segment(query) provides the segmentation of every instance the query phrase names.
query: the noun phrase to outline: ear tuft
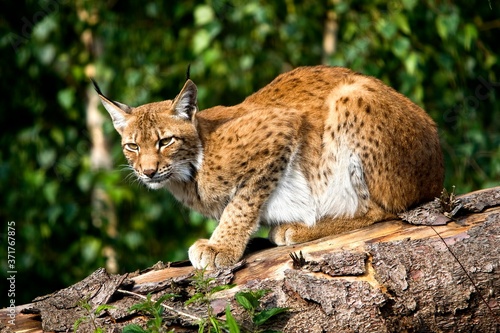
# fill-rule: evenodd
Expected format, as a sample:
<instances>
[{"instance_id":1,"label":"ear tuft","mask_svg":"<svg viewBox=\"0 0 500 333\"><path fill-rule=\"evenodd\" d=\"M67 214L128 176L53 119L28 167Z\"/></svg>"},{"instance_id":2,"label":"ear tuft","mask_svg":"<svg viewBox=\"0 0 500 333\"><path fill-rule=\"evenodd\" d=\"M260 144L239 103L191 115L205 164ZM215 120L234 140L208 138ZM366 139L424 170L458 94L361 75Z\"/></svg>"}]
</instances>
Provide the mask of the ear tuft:
<instances>
[{"instance_id":1,"label":"ear tuft","mask_svg":"<svg viewBox=\"0 0 500 333\"><path fill-rule=\"evenodd\" d=\"M189 64L186 71L186 81L190 79L190 68L191 64Z\"/></svg>"},{"instance_id":2,"label":"ear tuft","mask_svg":"<svg viewBox=\"0 0 500 333\"><path fill-rule=\"evenodd\" d=\"M100 98L103 105L110 115L113 121L113 125L120 135L121 135L126 124L131 112L133 108L125 104L110 100L110 99L103 95L97 83L91 78L94 88L98 94Z\"/></svg>"},{"instance_id":3,"label":"ear tuft","mask_svg":"<svg viewBox=\"0 0 500 333\"><path fill-rule=\"evenodd\" d=\"M180 117L187 120L191 120L197 110L197 88L195 84L189 78L185 84L178 96L175 99L173 103L174 107L175 114Z\"/></svg>"},{"instance_id":4,"label":"ear tuft","mask_svg":"<svg viewBox=\"0 0 500 333\"><path fill-rule=\"evenodd\" d=\"M97 83L93 78L89 78L91 81L95 90L99 95L103 95L103 94L100 89L100 88Z\"/></svg>"}]
</instances>

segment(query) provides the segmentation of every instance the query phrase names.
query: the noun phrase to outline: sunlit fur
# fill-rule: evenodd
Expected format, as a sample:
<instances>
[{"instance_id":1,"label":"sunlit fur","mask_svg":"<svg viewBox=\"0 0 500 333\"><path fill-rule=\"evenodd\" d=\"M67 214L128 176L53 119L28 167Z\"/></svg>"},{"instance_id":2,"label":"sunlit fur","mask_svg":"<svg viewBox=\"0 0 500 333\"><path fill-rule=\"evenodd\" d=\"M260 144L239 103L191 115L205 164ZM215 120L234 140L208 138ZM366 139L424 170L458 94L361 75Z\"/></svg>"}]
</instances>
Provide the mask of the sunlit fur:
<instances>
[{"instance_id":1,"label":"sunlit fur","mask_svg":"<svg viewBox=\"0 0 500 333\"><path fill-rule=\"evenodd\" d=\"M112 117L115 128L121 134L123 150L137 178L151 189L167 188L180 201L201 213L219 220L219 224L209 240L198 240L189 250L190 260L196 268L228 266L239 260L251 235L262 222L272 224L270 239L279 245L298 243L366 226L378 221L394 217L396 213L439 195L443 183L444 169L436 125L425 111L405 97L376 79L339 67L316 66L299 68L279 76L269 84L237 105L228 107L218 106L197 112L196 85L188 79L176 99L144 105L134 108L109 100L98 90L104 105Z\"/></svg>"}]
</instances>

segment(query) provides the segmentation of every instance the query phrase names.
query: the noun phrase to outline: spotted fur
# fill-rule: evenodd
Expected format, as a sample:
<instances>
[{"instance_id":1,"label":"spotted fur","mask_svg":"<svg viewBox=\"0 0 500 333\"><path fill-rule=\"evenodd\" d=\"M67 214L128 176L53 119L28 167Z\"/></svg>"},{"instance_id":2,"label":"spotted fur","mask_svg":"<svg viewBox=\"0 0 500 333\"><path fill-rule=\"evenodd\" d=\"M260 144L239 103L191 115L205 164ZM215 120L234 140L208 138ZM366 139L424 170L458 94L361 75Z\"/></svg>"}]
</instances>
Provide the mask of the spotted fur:
<instances>
[{"instance_id":1,"label":"spotted fur","mask_svg":"<svg viewBox=\"0 0 500 333\"><path fill-rule=\"evenodd\" d=\"M97 89L103 103L113 119L114 126L121 135L124 153L139 179L151 189L166 188L181 202L205 215L219 220L219 224L209 240L199 240L189 249L189 257L194 266L212 268L230 265L239 260L252 233L264 222L272 225L270 238L279 245L298 243L365 226L389 218L409 207L438 196L443 185L444 169L436 125L422 109L405 97L376 79L339 67L316 66L299 68L279 76L272 82L237 105L228 107L218 106L197 113L196 86L189 78L176 99L144 105L134 108L109 100Z\"/></svg>"}]
</instances>

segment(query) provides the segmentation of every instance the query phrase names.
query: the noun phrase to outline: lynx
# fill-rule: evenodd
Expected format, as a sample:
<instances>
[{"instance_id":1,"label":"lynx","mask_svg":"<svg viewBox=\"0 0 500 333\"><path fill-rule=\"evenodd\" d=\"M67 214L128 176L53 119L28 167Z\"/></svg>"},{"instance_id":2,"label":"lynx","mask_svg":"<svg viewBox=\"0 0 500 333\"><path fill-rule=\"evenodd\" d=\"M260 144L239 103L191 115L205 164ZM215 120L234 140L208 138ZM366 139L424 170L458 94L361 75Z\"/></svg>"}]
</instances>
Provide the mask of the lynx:
<instances>
[{"instance_id":1,"label":"lynx","mask_svg":"<svg viewBox=\"0 0 500 333\"><path fill-rule=\"evenodd\" d=\"M174 99L132 107L109 99L93 84L122 139L123 152L139 180L152 189L166 188L181 202L207 216L218 220L219 224L209 239L199 239L189 248L189 257L194 267L212 269L231 265L239 261L251 236L261 224L271 225L269 239L278 245L296 244L370 225L376 222L394 218L398 212L439 195L443 185L444 168L436 125L423 109L377 79L339 67L318 66L298 68L280 75L269 84L235 106L217 106L198 112L196 85L188 78L180 92Z\"/></svg>"}]
</instances>

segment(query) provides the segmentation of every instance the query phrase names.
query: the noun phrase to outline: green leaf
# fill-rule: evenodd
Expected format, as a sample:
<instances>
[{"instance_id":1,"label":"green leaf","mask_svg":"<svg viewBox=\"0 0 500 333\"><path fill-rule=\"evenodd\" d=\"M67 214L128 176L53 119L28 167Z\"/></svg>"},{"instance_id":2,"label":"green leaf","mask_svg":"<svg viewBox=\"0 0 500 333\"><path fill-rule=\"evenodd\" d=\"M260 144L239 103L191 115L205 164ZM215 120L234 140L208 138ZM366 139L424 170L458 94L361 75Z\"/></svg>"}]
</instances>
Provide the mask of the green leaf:
<instances>
[{"instance_id":1,"label":"green leaf","mask_svg":"<svg viewBox=\"0 0 500 333\"><path fill-rule=\"evenodd\" d=\"M282 308L278 307L276 308L272 308L264 310L256 314L253 318L253 320L254 324L258 326L263 324L264 323L272 317L278 314L288 311L288 308Z\"/></svg>"},{"instance_id":2,"label":"green leaf","mask_svg":"<svg viewBox=\"0 0 500 333\"><path fill-rule=\"evenodd\" d=\"M438 34L443 40L447 40L449 36L455 35L460 19L456 12L453 12L449 14L440 14L437 18L435 23Z\"/></svg>"},{"instance_id":3,"label":"green leaf","mask_svg":"<svg viewBox=\"0 0 500 333\"><path fill-rule=\"evenodd\" d=\"M464 30L464 47L468 52L471 48L472 42L477 39L478 35L478 32L476 26L472 24L469 23L465 25Z\"/></svg>"},{"instance_id":4,"label":"green leaf","mask_svg":"<svg viewBox=\"0 0 500 333\"><path fill-rule=\"evenodd\" d=\"M163 322L163 318L160 316L155 316L155 317L149 320L148 323L148 328L159 328L161 327Z\"/></svg>"},{"instance_id":5,"label":"green leaf","mask_svg":"<svg viewBox=\"0 0 500 333\"><path fill-rule=\"evenodd\" d=\"M104 311L114 309L115 307L110 305L104 304L99 306L98 306L94 312L96 316L98 316Z\"/></svg>"},{"instance_id":6,"label":"green leaf","mask_svg":"<svg viewBox=\"0 0 500 333\"><path fill-rule=\"evenodd\" d=\"M209 319L212 325L212 326L216 333L220 333L221 331L220 323L215 316L210 316Z\"/></svg>"},{"instance_id":7,"label":"green leaf","mask_svg":"<svg viewBox=\"0 0 500 333\"><path fill-rule=\"evenodd\" d=\"M59 128L53 128L50 132L50 136L55 142L58 146L62 146L65 140L63 131Z\"/></svg>"},{"instance_id":8,"label":"green leaf","mask_svg":"<svg viewBox=\"0 0 500 333\"><path fill-rule=\"evenodd\" d=\"M122 331L122 333L147 333L149 332L143 329L143 328L138 325L134 324L130 324L130 325L125 326Z\"/></svg>"},{"instance_id":9,"label":"green leaf","mask_svg":"<svg viewBox=\"0 0 500 333\"><path fill-rule=\"evenodd\" d=\"M230 310L230 308L229 303L226 308L225 315L226 313L226 323L228 327L230 333L240 333L240 329L237 323Z\"/></svg>"},{"instance_id":10,"label":"green leaf","mask_svg":"<svg viewBox=\"0 0 500 333\"><path fill-rule=\"evenodd\" d=\"M179 295L173 294L168 293L160 297L155 303L155 307L161 306L161 305L163 302L172 298L179 297Z\"/></svg>"},{"instance_id":11,"label":"green leaf","mask_svg":"<svg viewBox=\"0 0 500 333\"><path fill-rule=\"evenodd\" d=\"M193 37L193 52L196 54L200 54L210 45L211 41L211 37L210 33L206 30L205 29L201 29L196 32Z\"/></svg>"},{"instance_id":12,"label":"green leaf","mask_svg":"<svg viewBox=\"0 0 500 333\"><path fill-rule=\"evenodd\" d=\"M206 296L203 293L199 292L195 294L190 298L190 299L185 302L185 305L189 305L190 304L198 301L204 298Z\"/></svg>"},{"instance_id":13,"label":"green leaf","mask_svg":"<svg viewBox=\"0 0 500 333\"><path fill-rule=\"evenodd\" d=\"M407 16L400 12L398 12L398 13L394 15L394 20L401 31L407 34L411 34L411 31Z\"/></svg>"},{"instance_id":14,"label":"green leaf","mask_svg":"<svg viewBox=\"0 0 500 333\"><path fill-rule=\"evenodd\" d=\"M148 312L152 311L153 307L152 304L151 296L150 292L147 296L147 298L144 302L132 305L129 309L129 312L136 311L143 311Z\"/></svg>"},{"instance_id":15,"label":"green leaf","mask_svg":"<svg viewBox=\"0 0 500 333\"><path fill-rule=\"evenodd\" d=\"M133 304L129 309L129 312L136 311L145 311L149 309L150 309L150 305L143 303Z\"/></svg>"},{"instance_id":16,"label":"green leaf","mask_svg":"<svg viewBox=\"0 0 500 333\"><path fill-rule=\"evenodd\" d=\"M409 11L413 10L413 9L416 5L417 4L417 0L402 0L403 7Z\"/></svg>"},{"instance_id":17,"label":"green leaf","mask_svg":"<svg viewBox=\"0 0 500 333\"><path fill-rule=\"evenodd\" d=\"M415 74L417 68L418 62L418 54L414 52L411 52L404 60L404 64L407 72L411 75Z\"/></svg>"},{"instance_id":18,"label":"green leaf","mask_svg":"<svg viewBox=\"0 0 500 333\"><path fill-rule=\"evenodd\" d=\"M199 26L206 24L214 20L215 15L213 10L211 6L207 5L200 5L195 8L194 13L195 23L198 27Z\"/></svg>"},{"instance_id":19,"label":"green leaf","mask_svg":"<svg viewBox=\"0 0 500 333\"><path fill-rule=\"evenodd\" d=\"M88 301L88 298L85 298L83 299L78 302L78 306L79 306L84 309L88 311L90 314L91 310L92 310L90 305Z\"/></svg>"},{"instance_id":20,"label":"green leaf","mask_svg":"<svg viewBox=\"0 0 500 333\"><path fill-rule=\"evenodd\" d=\"M43 192L46 199L49 203L50 204L55 204L57 199L57 195L59 188L59 184L55 182L48 182L43 189Z\"/></svg>"},{"instance_id":21,"label":"green leaf","mask_svg":"<svg viewBox=\"0 0 500 333\"><path fill-rule=\"evenodd\" d=\"M392 44L392 50L395 55L399 58L405 58L407 55L410 48L411 44L408 38L406 37L401 36L396 38Z\"/></svg>"},{"instance_id":22,"label":"green leaf","mask_svg":"<svg viewBox=\"0 0 500 333\"><path fill-rule=\"evenodd\" d=\"M39 162L41 167L45 169L51 167L54 163L57 157L57 154L55 149L51 148L46 148L38 153L37 158L38 162Z\"/></svg>"},{"instance_id":23,"label":"green leaf","mask_svg":"<svg viewBox=\"0 0 500 333\"><path fill-rule=\"evenodd\" d=\"M220 285L215 287L210 290L210 294L214 294L215 293L223 290L227 290L232 288L236 286L235 284L229 284L225 285Z\"/></svg>"},{"instance_id":24,"label":"green leaf","mask_svg":"<svg viewBox=\"0 0 500 333\"><path fill-rule=\"evenodd\" d=\"M393 22L389 20L383 19L378 20L375 25L376 29L380 34L382 36L386 39L390 39L396 34L398 26Z\"/></svg>"},{"instance_id":25,"label":"green leaf","mask_svg":"<svg viewBox=\"0 0 500 333\"><path fill-rule=\"evenodd\" d=\"M205 330L206 322L205 320L201 320L198 324L199 326L198 333L203 333Z\"/></svg>"},{"instance_id":26,"label":"green leaf","mask_svg":"<svg viewBox=\"0 0 500 333\"><path fill-rule=\"evenodd\" d=\"M259 300L264 296L270 292L272 290L266 289L260 289L252 291L251 290L252 296L253 294L255 298Z\"/></svg>"},{"instance_id":27,"label":"green leaf","mask_svg":"<svg viewBox=\"0 0 500 333\"><path fill-rule=\"evenodd\" d=\"M73 331L76 332L81 323L85 322L87 319L86 317L82 317L75 321L75 323L73 325Z\"/></svg>"},{"instance_id":28,"label":"green leaf","mask_svg":"<svg viewBox=\"0 0 500 333\"><path fill-rule=\"evenodd\" d=\"M248 311L253 311L258 308L260 299L269 292L269 290L263 289L258 289L260 290L248 291L238 292L235 296L236 301L244 308Z\"/></svg>"},{"instance_id":29,"label":"green leaf","mask_svg":"<svg viewBox=\"0 0 500 333\"><path fill-rule=\"evenodd\" d=\"M160 316L162 316L165 310L165 309L164 307L160 305L158 309L157 310L157 314Z\"/></svg>"},{"instance_id":30,"label":"green leaf","mask_svg":"<svg viewBox=\"0 0 500 333\"><path fill-rule=\"evenodd\" d=\"M448 30L444 19L440 16L436 19L435 25L436 23L436 30L438 34L442 39L446 39L448 34Z\"/></svg>"},{"instance_id":31,"label":"green leaf","mask_svg":"<svg viewBox=\"0 0 500 333\"><path fill-rule=\"evenodd\" d=\"M73 104L75 100L75 93L73 89L71 88L67 88L58 92L57 97L58 101L63 108L65 109L69 109Z\"/></svg>"},{"instance_id":32,"label":"green leaf","mask_svg":"<svg viewBox=\"0 0 500 333\"><path fill-rule=\"evenodd\" d=\"M235 296L236 302L242 306L242 307L248 311L251 311L258 307L259 303L257 299L249 292L238 292Z\"/></svg>"}]
</instances>

